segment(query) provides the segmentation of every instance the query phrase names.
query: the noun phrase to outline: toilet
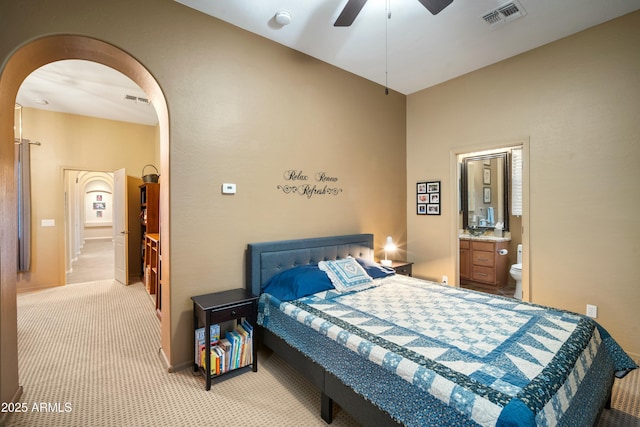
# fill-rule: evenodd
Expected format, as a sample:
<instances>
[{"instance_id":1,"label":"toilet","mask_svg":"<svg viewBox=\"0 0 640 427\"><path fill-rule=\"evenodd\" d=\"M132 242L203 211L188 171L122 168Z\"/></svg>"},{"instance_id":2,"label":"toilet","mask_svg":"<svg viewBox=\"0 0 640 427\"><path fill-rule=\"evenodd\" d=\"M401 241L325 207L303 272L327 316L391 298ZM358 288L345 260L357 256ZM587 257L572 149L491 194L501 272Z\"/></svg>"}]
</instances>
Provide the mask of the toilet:
<instances>
[{"instance_id":1,"label":"toilet","mask_svg":"<svg viewBox=\"0 0 640 427\"><path fill-rule=\"evenodd\" d=\"M511 266L510 273L511 277L513 277L516 281L516 288L514 294L514 298L522 300L522 244L518 244L517 249L517 263Z\"/></svg>"}]
</instances>

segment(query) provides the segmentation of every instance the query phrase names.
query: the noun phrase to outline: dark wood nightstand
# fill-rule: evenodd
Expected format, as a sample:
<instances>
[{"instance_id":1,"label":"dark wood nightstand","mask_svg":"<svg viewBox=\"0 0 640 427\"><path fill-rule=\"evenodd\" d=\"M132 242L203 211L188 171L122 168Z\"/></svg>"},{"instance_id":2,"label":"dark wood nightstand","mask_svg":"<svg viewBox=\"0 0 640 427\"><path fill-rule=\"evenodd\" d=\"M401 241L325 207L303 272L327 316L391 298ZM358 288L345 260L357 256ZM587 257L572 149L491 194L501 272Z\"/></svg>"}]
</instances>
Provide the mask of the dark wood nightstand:
<instances>
[{"instance_id":1,"label":"dark wood nightstand","mask_svg":"<svg viewBox=\"0 0 640 427\"><path fill-rule=\"evenodd\" d=\"M391 267L395 270L397 274L409 276L411 277L412 275L412 268L413 262L403 261L399 261L396 260L392 261Z\"/></svg>"},{"instance_id":2,"label":"dark wood nightstand","mask_svg":"<svg viewBox=\"0 0 640 427\"><path fill-rule=\"evenodd\" d=\"M246 318L255 330L257 318L257 309L258 297L242 288L191 297L193 305L194 331L203 325L204 329L204 343L210 342L210 328L212 324L218 324L229 321L236 321L236 326L241 318ZM194 363L194 372L202 371L206 380L206 390L210 390L212 377L216 377L223 374L211 375L211 351L205 351L205 365L200 367ZM252 359L250 365L240 366L235 370L251 366L254 372L257 372L257 344L254 333L252 339ZM223 332L221 330L221 339Z\"/></svg>"}]
</instances>

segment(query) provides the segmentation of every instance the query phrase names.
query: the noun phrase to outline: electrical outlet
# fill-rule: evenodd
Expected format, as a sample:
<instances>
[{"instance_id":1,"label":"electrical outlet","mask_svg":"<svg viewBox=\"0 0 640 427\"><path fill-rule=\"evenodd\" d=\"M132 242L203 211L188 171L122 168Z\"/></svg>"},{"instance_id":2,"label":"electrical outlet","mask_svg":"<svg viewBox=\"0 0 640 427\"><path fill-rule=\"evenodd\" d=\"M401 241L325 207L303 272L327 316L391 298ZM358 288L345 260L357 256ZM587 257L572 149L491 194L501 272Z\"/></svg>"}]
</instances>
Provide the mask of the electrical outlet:
<instances>
[{"instance_id":1,"label":"electrical outlet","mask_svg":"<svg viewBox=\"0 0 640 427\"><path fill-rule=\"evenodd\" d=\"M444 275L442 277L442 283L444 284L448 284L448 276Z\"/></svg>"},{"instance_id":2,"label":"electrical outlet","mask_svg":"<svg viewBox=\"0 0 640 427\"><path fill-rule=\"evenodd\" d=\"M588 304L586 306L586 315L589 317L593 318L597 318L597 306Z\"/></svg>"}]
</instances>

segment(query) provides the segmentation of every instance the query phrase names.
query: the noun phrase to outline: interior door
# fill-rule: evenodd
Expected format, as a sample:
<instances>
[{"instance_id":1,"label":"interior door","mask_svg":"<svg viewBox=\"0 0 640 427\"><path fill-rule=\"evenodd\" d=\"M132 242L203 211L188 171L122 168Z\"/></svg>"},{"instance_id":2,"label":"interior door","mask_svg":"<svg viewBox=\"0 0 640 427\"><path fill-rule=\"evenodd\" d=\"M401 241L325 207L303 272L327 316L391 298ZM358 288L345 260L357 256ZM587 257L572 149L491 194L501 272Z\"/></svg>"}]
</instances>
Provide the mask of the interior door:
<instances>
[{"instance_id":1,"label":"interior door","mask_svg":"<svg viewBox=\"0 0 640 427\"><path fill-rule=\"evenodd\" d=\"M127 178L125 169L114 170L114 195L113 199L114 209L113 218L114 266L115 270L114 274L117 281L126 285L129 283L128 261L128 245L129 229L128 218L127 195Z\"/></svg>"}]
</instances>

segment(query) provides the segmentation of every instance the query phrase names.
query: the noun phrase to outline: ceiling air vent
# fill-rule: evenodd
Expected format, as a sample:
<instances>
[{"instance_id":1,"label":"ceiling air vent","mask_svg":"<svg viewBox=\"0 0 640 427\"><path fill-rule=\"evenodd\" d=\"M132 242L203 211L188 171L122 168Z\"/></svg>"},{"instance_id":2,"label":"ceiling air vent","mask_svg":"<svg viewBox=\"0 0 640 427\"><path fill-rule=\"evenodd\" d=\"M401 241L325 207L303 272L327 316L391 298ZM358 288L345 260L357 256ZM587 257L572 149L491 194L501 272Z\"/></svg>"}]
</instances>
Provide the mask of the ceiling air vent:
<instances>
[{"instance_id":1,"label":"ceiling air vent","mask_svg":"<svg viewBox=\"0 0 640 427\"><path fill-rule=\"evenodd\" d=\"M149 99L132 95L125 94L124 97L125 100L132 101L136 103L139 103L148 105L152 102Z\"/></svg>"},{"instance_id":2,"label":"ceiling air vent","mask_svg":"<svg viewBox=\"0 0 640 427\"><path fill-rule=\"evenodd\" d=\"M525 16L526 12L522 6L517 1L513 1L503 5L498 8L488 12L483 15L482 18L485 22L491 26L494 26L506 23L518 18Z\"/></svg>"},{"instance_id":3,"label":"ceiling air vent","mask_svg":"<svg viewBox=\"0 0 640 427\"><path fill-rule=\"evenodd\" d=\"M502 18L499 12L497 11L491 11L483 16L483 18L488 24L492 25L501 22Z\"/></svg>"},{"instance_id":4,"label":"ceiling air vent","mask_svg":"<svg viewBox=\"0 0 640 427\"><path fill-rule=\"evenodd\" d=\"M498 11L506 18L510 18L508 17L519 15L517 16L522 16L520 10L520 8L514 3L509 3L499 8Z\"/></svg>"}]
</instances>

